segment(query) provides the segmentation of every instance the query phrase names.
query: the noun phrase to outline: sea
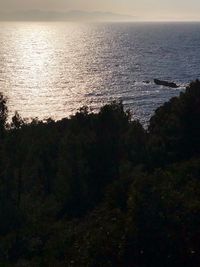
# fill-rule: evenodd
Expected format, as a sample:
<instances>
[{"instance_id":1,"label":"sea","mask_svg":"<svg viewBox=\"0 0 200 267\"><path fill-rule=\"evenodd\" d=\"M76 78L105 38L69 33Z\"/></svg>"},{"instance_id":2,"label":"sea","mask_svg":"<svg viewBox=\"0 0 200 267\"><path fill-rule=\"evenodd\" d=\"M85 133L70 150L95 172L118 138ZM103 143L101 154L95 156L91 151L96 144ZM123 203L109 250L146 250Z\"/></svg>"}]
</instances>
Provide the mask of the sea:
<instances>
[{"instance_id":1,"label":"sea","mask_svg":"<svg viewBox=\"0 0 200 267\"><path fill-rule=\"evenodd\" d=\"M126 110L130 110L134 119L138 119L146 126L155 109L171 98L180 94L191 81L200 77L200 23L105 23L80 23L58 22L0 22L0 90L7 99L10 119L16 110L24 118L37 118L43 120L51 117L56 120L73 115L83 106L88 106L92 112L98 112L101 106L114 101L122 101ZM177 83L178 88L172 88L156 85L153 79L159 79Z\"/></svg>"}]
</instances>

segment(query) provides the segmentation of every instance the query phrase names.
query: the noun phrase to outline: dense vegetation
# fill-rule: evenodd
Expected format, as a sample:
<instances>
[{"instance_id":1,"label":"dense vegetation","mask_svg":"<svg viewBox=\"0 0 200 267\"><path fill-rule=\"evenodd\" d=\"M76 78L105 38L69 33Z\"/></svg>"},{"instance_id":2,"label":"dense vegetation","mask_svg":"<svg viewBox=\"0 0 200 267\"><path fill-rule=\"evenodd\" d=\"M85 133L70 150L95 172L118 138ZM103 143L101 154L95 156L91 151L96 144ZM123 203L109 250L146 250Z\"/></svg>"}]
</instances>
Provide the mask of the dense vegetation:
<instances>
[{"instance_id":1,"label":"dense vegetation","mask_svg":"<svg viewBox=\"0 0 200 267\"><path fill-rule=\"evenodd\" d=\"M0 266L40 267L99 267L115 266L126 267L198 267L200 262L200 84L198 80L190 84L186 91L158 108L150 121L148 129L144 129L140 122L131 120L130 112L125 112L122 103L114 103L104 106L98 114L89 113L86 107L70 118L55 122L50 119L45 122L34 120L30 123L25 123L16 112L10 125L6 125L7 115L6 99L1 95L0 100L0 260Z\"/></svg>"}]
</instances>

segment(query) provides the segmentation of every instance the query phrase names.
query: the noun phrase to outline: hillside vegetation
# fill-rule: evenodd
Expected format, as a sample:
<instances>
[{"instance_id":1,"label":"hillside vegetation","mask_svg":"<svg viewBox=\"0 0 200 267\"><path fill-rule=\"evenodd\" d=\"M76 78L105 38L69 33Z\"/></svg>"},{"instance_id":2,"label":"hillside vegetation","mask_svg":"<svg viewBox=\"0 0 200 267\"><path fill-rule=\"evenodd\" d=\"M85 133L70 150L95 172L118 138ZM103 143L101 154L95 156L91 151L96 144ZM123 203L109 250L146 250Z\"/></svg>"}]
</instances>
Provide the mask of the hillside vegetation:
<instances>
[{"instance_id":1,"label":"hillside vegetation","mask_svg":"<svg viewBox=\"0 0 200 267\"><path fill-rule=\"evenodd\" d=\"M124 111L122 103L114 103L105 106L96 114L90 113L85 106L75 115L57 122L50 119L43 123L35 119L30 123L25 123L18 113L12 118L12 122L7 126L7 116L8 112L4 96L0 95L0 266L5 267L107 267L111 266L126 267L198 267L200 262L200 83L197 79L185 91L156 110L149 123L148 129L144 129L139 121L133 121L129 112Z\"/></svg>"}]
</instances>

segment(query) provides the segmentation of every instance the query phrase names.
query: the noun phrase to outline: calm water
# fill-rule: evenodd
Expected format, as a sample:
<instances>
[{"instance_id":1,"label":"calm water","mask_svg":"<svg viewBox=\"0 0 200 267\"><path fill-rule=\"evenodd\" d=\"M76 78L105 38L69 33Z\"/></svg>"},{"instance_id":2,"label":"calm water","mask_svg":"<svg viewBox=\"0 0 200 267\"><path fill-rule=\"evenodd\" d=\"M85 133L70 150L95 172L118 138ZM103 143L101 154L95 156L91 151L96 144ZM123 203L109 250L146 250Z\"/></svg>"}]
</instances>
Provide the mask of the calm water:
<instances>
[{"instance_id":1,"label":"calm water","mask_svg":"<svg viewBox=\"0 0 200 267\"><path fill-rule=\"evenodd\" d=\"M200 24L87 24L83 25L66 23L0 23L0 89L8 98L10 116L17 110L24 117L37 117L41 119L51 117L58 119L74 113L83 105L89 105L95 112L102 105L113 100L123 99L125 107L131 109L134 117L146 122L155 108L171 97L178 94L189 81L200 77ZM177 82L181 88L174 89L157 86L152 83L154 78L164 79ZM150 84L143 83L147 80L151 81Z\"/></svg>"}]
</instances>

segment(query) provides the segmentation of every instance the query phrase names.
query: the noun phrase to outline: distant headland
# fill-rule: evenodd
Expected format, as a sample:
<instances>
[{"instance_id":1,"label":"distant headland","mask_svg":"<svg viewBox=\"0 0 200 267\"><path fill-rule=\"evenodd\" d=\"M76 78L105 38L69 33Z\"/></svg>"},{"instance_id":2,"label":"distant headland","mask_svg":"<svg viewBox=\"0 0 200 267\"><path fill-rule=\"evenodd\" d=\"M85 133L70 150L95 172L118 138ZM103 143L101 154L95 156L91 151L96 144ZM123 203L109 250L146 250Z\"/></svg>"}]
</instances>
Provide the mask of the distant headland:
<instances>
[{"instance_id":1,"label":"distant headland","mask_svg":"<svg viewBox=\"0 0 200 267\"><path fill-rule=\"evenodd\" d=\"M5 21L3 20L10 21L133 21L137 18L136 17L128 15L119 14L110 12L101 12L97 11L93 12L89 12L76 10L66 11L67 12L53 11L33 10L29 10L27 11L5 12L0 12L0 21Z\"/></svg>"}]
</instances>

